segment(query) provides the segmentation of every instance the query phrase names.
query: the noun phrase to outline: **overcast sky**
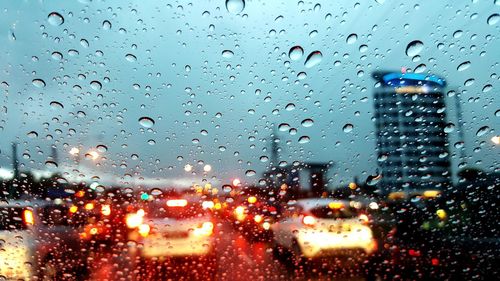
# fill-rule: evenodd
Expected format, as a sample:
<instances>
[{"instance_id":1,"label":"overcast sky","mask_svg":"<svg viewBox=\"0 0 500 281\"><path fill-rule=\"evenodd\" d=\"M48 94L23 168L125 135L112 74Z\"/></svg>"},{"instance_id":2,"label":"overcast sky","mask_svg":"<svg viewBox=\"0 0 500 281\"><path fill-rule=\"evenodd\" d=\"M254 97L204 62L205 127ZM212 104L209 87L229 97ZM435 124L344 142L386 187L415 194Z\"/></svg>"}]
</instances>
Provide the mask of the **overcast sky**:
<instances>
[{"instance_id":1,"label":"overcast sky","mask_svg":"<svg viewBox=\"0 0 500 281\"><path fill-rule=\"evenodd\" d=\"M344 184L357 175L362 179L375 172L377 165L374 134L372 98L374 83L370 73L379 69L399 70L403 67L440 75L448 81L449 90L461 91L468 162L489 172L499 168L500 149L489 140L499 133L499 67L500 3L493 1L388 1L303 1L247 1L242 12L228 11L224 1L76 1L2 1L0 21L0 83L0 169L10 169L10 143L16 140L24 169L56 169L50 163L51 145L57 146L59 154L58 167L69 175L79 174L88 179L145 184L187 185L203 177L203 166L210 163L212 170L204 177L215 183L226 182L237 176L254 183L269 163L269 142L273 127L281 124L281 160L291 163L295 161L335 162L330 175L332 186ZM79 146L83 152L95 149L102 144L97 161L82 159L78 168L68 152L72 146ZM423 48L416 57L406 56L406 45L415 40L423 41ZM305 65L306 57L314 51L322 52L322 59L315 66ZM448 98L449 122L456 123L453 98ZM305 53L290 59L289 49L299 44ZM194 165L195 176L183 170L186 164ZM152 118L154 125L139 123L140 117ZM458 140L456 130L450 133L451 147ZM471 67L460 71L457 66L468 61ZM345 133L342 127L352 123L353 130ZM483 135L475 133L483 126L488 126ZM304 135L311 139L306 143L298 142ZM453 169L457 170L458 158L453 157ZM48 16L53 12L60 14L64 20L55 16Z\"/></svg>"}]
</instances>

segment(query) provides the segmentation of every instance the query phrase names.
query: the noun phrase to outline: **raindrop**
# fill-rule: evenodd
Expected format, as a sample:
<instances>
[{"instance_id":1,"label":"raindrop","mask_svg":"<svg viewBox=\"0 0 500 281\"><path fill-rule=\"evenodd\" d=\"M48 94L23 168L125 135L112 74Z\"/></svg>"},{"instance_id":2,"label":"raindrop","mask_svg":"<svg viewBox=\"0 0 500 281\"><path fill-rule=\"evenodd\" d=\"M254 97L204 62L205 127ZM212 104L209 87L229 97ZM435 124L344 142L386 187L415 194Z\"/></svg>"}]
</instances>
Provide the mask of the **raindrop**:
<instances>
[{"instance_id":1,"label":"raindrop","mask_svg":"<svg viewBox=\"0 0 500 281\"><path fill-rule=\"evenodd\" d=\"M134 62L137 61L137 57L135 55L131 54L126 54L125 59L126 57L126 60L130 62Z\"/></svg>"},{"instance_id":2,"label":"raindrop","mask_svg":"<svg viewBox=\"0 0 500 281\"><path fill-rule=\"evenodd\" d=\"M16 41L16 36L13 30L11 29L9 29L8 36L9 40L12 41Z\"/></svg>"},{"instance_id":3,"label":"raindrop","mask_svg":"<svg viewBox=\"0 0 500 281\"><path fill-rule=\"evenodd\" d=\"M58 61L62 59L63 57L62 53L58 52L53 52L51 56L53 58L51 59L57 60L58 60Z\"/></svg>"},{"instance_id":4,"label":"raindrop","mask_svg":"<svg viewBox=\"0 0 500 281\"><path fill-rule=\"evenodd\" d=\"M158 188L153 188L150 192L150 194L154 196L158 196L163 194L162 190Z\"/></svg>"},{"instance_id":5,"label":"raindrop","mask_svg":"<svg viewBox=\"0 0 500 281\"><path fill-rule=\"evenodd\" d=\"M491 89L492 91L493 86L490 84L488 84L484 86L482 90L482 92L483 92L485 93L490 91Z\"/></svg>"},{"instance_id":6,"label":"raindrop","mask_svg":"<svg viewBox=\"0 0 500 281\"><path fill-rule=\"evenodd\" d=\"M316 30L314 30L309 33L309 37L312 38L316 37L318 35L318 31Z\"/></svg>"},{"instance_id":7,"label":"raindrop","mask_svg":"<svg viewBox=\"0 0 500 281\"><path fill-rule=\"evenodd\" d=\"M227 58L232 58L234 54L231 50L225 50L223 51L222 52L222 57Z\"/></svg>"},{"instance_id":8,"label":"raindrop","mask_svg":"<svg viewBox=\"0 0 500 281\"><path fill-rule=\"evenodd\" d=\"M388 155L386 154L382 154L376 159L380 162L383 162L387 160L388 159Z\"/></svg>"},{"instance_id":9,"label":"raindrop","mask_svg":"<svg viewBox=\"0 0 500 281\"><path fill-rule=\"evenodd\" d=\"M366 184L370 186L374 186L375 185L382 179L382 175L380 174L376 175L369 175L366 180Z\"/></svg>"},{"instance_id":10,"label":"raindrop","mask_svg":"<svg viewBox=\"0 0 500 281\"><path fill-rule=\"evenodd\" d=\"M35 131L31 131L27 133L27 136L30 138L36 138L38 137L38 133Z\"/></svg>"},{"instance_id":11,"label":"raindrop","mask_svg":"<svg viewBox=\"0 0 500 281\"><path fill-rule=\"evenodd\" d=\"M64 107L62 103L56 101L52 101L51 103L50 101L50 106L55 109L63 109Z\"/></svg>"},{"instance_id":12,"label":"raindrop","mask_svg":"<svg viewBox=\"0 0 500 281\"><path fill-rule=\"evenodd\" d=\"M290 103L286 105L285 108L287 111L291 111L295 109L295 104L291 103Z\"/></svg>"},{"instance_id":13,"label":"raindrop","mask_svg":"<svg viewBox=\"0 0 500 281\"><path fill-rule=\"evenodd\" d=\"M266 156L262 156L259 158L261 162L267 162L269 159L270 158Z\"/></svg>"},{"instance_id":14,"label":"raindrop","mask_svg":"<svg viewBox=\"0 0 500 281\"><path fill-rule=\"evenodd\" d=\"M107 20L103 21L102 26L102 27L104 30L108 30L111 29L112 25L110 21Z\"/></svg>"},{"instance_id":15,"label":"raindrop","mask_svg":"<svg viewBox=\"0 0 500 281\"><path fill-rule=\"evenodd\" d=\"M305 144L310 142L310 137L308 136L301 136L298 141L300 145L301 144Z\"/></svg>"},{"instance_id":16,"label":"raindrop","mask_svg":"<svg viewBox=\"0 0 500 281\"><path fill-rule=\"evenodd\" d=\"M219 146L219 151L223 152L226 151L226 147L224 146Z\"/></svg>"},{"instance_id":17,"label":"raindrop","mask_svg":"<svg viewBox=\"0 0 500 281\"><path fill-rule=\"evenodd\" d=\"M148 144L152 146L156 144L155 140L151 139L147 141Z\"/></svg>"},{"instance_id":18,"label":"raindrop","mask_svg":"<svg viewBox=\"0 0 500 281\"><path fill-rule=\"evenodd\" d=\"M314 122L312 119L304 119L301 123L302 126L305 127L309 127L313 126Z\"/></svg>"},{"instance_id":19,"label":"raindrop","mask_svg":"<svg viewBox=\"0 0 500 281\"><path fill-rule=\"evenodd\" d=\"M455 127L456 126L452 123L449 123L445 126L444 131L446 133L450 133L454 131Z\"/></svg>"},{"instance_id":20,"label":"raindrop","mask_svg":"<svg viewBox=\"0 0 500 281\"><path fill-rule=\"evenodd\" d=\"M74 49L70 49L69 51L68 49L68 54L71 56L75 56L79 54L79 53L78 51Z\"/></svg>"},{"instance_id":21,"label":"raindrop","mask_svg":"<svg viewBox=\"0 0 500 281\"><path fill-rule=\"evenodd\" d=\"M148 117L142 117L138 119L140 125L146 128L152 128L154 126L155 122L152 118Z\"/></svg>"},{"instance_id":22,"label":"raindrop","mask_svg":"<svg viewBox=\"0 0 500 281\"><path fill-rule=\"evenodd\" d=\"M107 152L108 148L107 146L101 144L96 146L97 151L102 153Z\"/></svg>"},{"instance_id":23,"label":"raindrop","mask_svg":"<svg viewBox=\"0 0 500 281\"><path fill-rule=\"evenodd\" d=\"M500 15L497 13L490 15L487 20L487 23L490 25L494 25L500 21Z\"/></svg>"},{"instance_id":24,"label":"raindrop","mask_svg":"<svg viewBox=\"0 0 500 281\"><path fill-rule=\"evenodd\" d=\"M64 19L60 14L56 12L53 12L48 15L48 21L51 25L56 26L62 25L64 23Z\"/></svg>"},{"instance_id":25,"label":"raindrop","mask_svg":"<svg viewBox=\"0 0 500 281\"><path fill-rule=\"evenodd\" d=\"M85 48L88 48L89 46L89 42L85 39L81 39L80 42L81 46Z\"/></svg>"},{"instance_id":26,"label":"raindrop","mask_svg":"<svg viewBox=\"0 0 500 281\"><path fill-rule=\"evenodd\" d=\"M300 46L295 46L291 48L290 47L289 53L289 55L288 53L290 59L295 61L300 60L303 55L304 51L302 47Z\"/></svg>"},{"instance_id":27,"label":"raindrop","mask_svg":"<svg viewBox=\"0 0 500 281\"><path fill-rule=\"evenodd\" d=\"M458 72L459 71L463 71L467 69L471 66L471 62L470 61L466 61L462 63L457 67Z\"/></svg>"},{"instance_id":28,"label":"raindrop","mask_svg":"<svg viewBox=\"0 0 500 281\"><path fill-rule=\"evenodd\" d=\"M308 75L304 72L300 72L297 74L297 78L300 80L302 80L306 78L307 76Z\"/></svg>"},{"instance_id":29,"label":"raindrop","mask_svg":"<svg viewBox=\"0 0 500 281\"><path fill-rule=\"evenodd\" d=\"M48 168L57 168L58 166L58 164L54 161L48 160L45 162L45 166Z\"/></svg>"},{"instance_id":30,"label":"raindrop","mask_svg":"<svg viewBox=\"0 0 500 281\"><path fill-rule=\"evenodd\" d=\"M33 79L32 82L33 85L38 88L42 88L46 86L46 84L44 80L40 79Z\"/></svg>"},{"instance_id":31,"label":"raindrop","mask_svg":"<svg viewBox=\"0 0 500 281\"><path fill-rule=\"evenodd\" d=\"M424 46L423 42L418 40L414 40L407 45L406 50L405 52L407 56L412 57L416 56L417 55L422 51Z\"/></svg>"},{"instance_id":32,"label":"raindrop","mask_svg":"<svg viewBox=\"0 0 500 281\"><path fill-rule=\"evenodd\" d=\"M245 173L245 174L247 177L251 177L256 175L256 172L253 170L247 170Z\"/></svg>"},{"instance_id":33,"label":"raindrop","mask_svg":"<svg viewBox=\"0 0 500 281\"><path fill-rule=\"evenodd\" d=\"M484 126L482 127L476 132L476 136L480 137L484 135L488 132L490 128L488 126Z\"/></svg>"},{"instance_id":34,"label":"raindrop","mask_svg":"<svg viewBox=\"0 0 500 281\"><path fill-rule=\"evenodd\" d=\"M225 4L227 11L233 14L237 14L243 11L245 7L245 1L243 0L226 0Z\"/></svg>"},{"instance_id":35,"label":"raindrop","mask_svg":"<svg viewBox=\"0 0 500 281\"><path fill-rule=\"evenodd\" d=\"M307 68L311 68L320 63L323 57L321 52L319 51L312 51L308 56L304 64L305 67Z\"/></svg>"},{"instance_id":36,"label":"raindrop","mask_svg":"<svg viewBox=\"0 0 500 281\"><path fill-rule=\"evenodd\" d=\"M284 131L288 131L290 129L290 125L286 123L282 123L278 126L278 130L284 132Z\"/></svg>"},{"instance_id":37,"label":"raindrop","mask_svg":"<svg viewBox=\"0 0 500 281\"><path fill-rule=\"evenodd\" d=\"M90 86L92 89L97 91L102 89L102 84L98 81L94 81L96 80L90 82Z\"/></svg>"},{"instance_id":38,"label":"raindrop","mask_svg":"<svg viewBox=\"0 0 500 281\"><path fill-rule=\"evenodd\" d=\"M351 34L347 37L346 42L348 44L354 44L357 40L358 37L357 34L353 33Z\"/></svg>"},{"instance_id":39,"label":"raindrop","mask_svg":"<svg viewBox=\"0 0 500 281\"><path fill-rule=\"evenodd\" d=\"M345 124L343 127L343 131L346 133L348 133L352 131L354 127L352 124L348 123L349 124Z\"/></svg>"}]
</instances>

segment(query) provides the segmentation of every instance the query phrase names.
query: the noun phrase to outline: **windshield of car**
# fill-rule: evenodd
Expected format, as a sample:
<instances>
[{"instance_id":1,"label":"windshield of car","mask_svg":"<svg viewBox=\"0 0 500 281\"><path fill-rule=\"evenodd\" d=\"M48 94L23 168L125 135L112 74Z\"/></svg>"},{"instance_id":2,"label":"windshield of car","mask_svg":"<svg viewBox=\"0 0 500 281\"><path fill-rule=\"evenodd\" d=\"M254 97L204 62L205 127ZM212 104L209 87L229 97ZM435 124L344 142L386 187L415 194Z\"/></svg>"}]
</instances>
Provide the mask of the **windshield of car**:
<instances>
[{"instance_id":1,"label":"windshield of car","mask_svg":"<svg viewBox=\"0 0 500 281\"><path fill-rule=\"evenodd\" d=\"M0 218L0 280L228 280L495 280L500 274L500 125L500 0L360 0L356 1L330 0L20 0L0 2L0 204L4 210ZM26 261L1 247L33 231L32 245L15 249L26 254ZM33 213L8 210L5 206L33 208Z\"/></svg>"}]
</instances>

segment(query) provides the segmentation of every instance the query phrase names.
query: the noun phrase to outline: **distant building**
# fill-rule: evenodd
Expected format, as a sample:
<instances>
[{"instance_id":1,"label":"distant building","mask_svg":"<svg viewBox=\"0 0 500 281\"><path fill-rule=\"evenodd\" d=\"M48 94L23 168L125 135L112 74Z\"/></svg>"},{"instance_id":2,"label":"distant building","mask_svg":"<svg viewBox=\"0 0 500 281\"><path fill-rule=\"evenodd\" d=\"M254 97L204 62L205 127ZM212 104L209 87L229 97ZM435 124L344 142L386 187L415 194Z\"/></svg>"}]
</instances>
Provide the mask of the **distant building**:
<instances>
[{"instance_id":1,"label":"distant building","mask_svg":"<svg viewBox=\"0 0 500 281\"><path fill-rule=\"evenodd\" d=\"M448 151L447 135L444 131L446 124L446 110L444 91L446 84L444 79L434 75L392 72L375 72L372 76L377 82L374 95L376 137L377 138L378 161L382 175L379 185L383 192L388 192L397 190L434 189L442 189L450 185L450 162Z\"/></svg>"}]
</instances>

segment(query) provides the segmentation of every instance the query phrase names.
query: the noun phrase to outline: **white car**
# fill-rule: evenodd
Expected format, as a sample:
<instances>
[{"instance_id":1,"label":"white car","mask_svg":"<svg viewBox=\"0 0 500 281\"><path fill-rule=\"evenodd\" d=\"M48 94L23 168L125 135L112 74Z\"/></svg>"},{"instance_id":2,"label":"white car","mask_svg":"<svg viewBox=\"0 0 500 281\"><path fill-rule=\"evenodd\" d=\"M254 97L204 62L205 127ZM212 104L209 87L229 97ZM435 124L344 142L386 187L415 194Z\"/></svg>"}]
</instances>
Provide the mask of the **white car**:
<instances>
[{"instance_id":1,"label":"white car","mask_svg":"<svg viewBox=\"0 0 500 281\"><path fill-rule=\"evenodd\" d=\"M144 208L140 209L135 213L128 215L126 219L127 226L133 230L129 234L129 240L136 241L139 247L137 247L138 255L142 258L149 259L153 258L160 259L174 257L212 257L214 254L214 222L209 212L203 209L200 203L196 202L189 202L185 199L172 199L168 200L156 200L148 203Z\"/></svg>"},{"instance_id":2,"label":"white car","mask_svg":"<svg viewBox=\"0 0 500 281\"><path fill-rule=\"evenodd\" d=\"M356 258L369 255L376 251L377 245L370 228L367 224L368 219L366 215L360 213L349 205L349 202L323 198L318 199L304 199L298 200L293 204L289 205L283 215L282 219L273 224L272 228L274 235L276 249L291 252L295 257L311 259L333 256L344 256Z\"/></svg>"},{"instance_id":3,"label":"white car","mask_svg":"<svg viewBox=\"0 0 500 281\"><path fill-rule=\"evenodd\" d=\"M85 268L85 259L81 251L80 241L77 229L70 226L69 213L67 206L54 204L46 201L12 201L8 203L4 202L0 203L0 275L9 280L31 280L37 278L41 279L56 280L60 279L63 274L70 274L76 277L84 278L81 270Z\"/></svg>"}]
</instances>

